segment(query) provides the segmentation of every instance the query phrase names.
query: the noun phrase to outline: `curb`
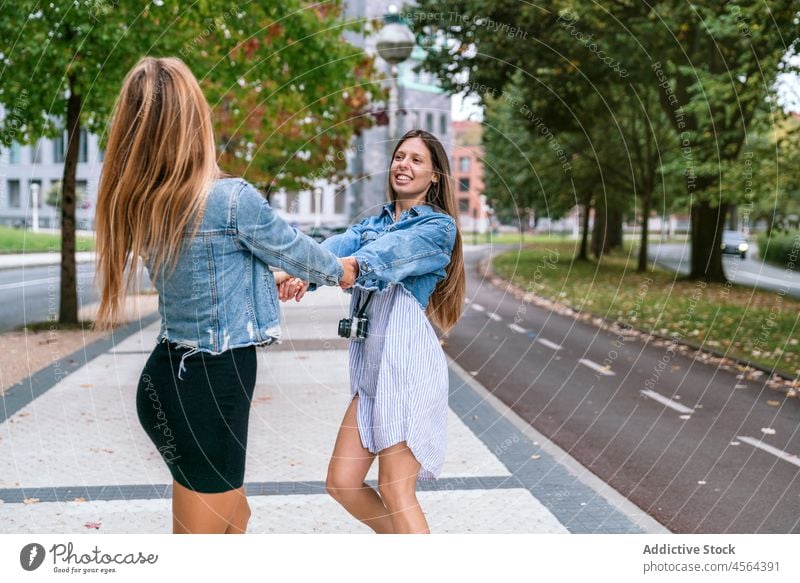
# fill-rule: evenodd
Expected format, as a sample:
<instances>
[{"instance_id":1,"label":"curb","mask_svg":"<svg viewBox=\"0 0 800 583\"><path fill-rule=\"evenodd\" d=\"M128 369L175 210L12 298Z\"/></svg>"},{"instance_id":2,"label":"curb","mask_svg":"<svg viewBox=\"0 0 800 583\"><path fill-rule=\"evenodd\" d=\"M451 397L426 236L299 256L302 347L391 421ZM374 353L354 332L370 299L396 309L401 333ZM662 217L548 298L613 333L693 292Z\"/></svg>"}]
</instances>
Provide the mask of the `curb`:
<instances>
[{"instance_id":1,"label":"curb","mask_svg":"<svg viewBox=\"0 0 800 583\"><path fill-rule=\"evenodd\" d=\"M571 310L577 314L586 314L592 319L598 319L609 326L615 326L634 331L641 335L644 343L648 344L651 338L671 342L684 347L697 353L706 354L745 367L757 370L779 378L786 383L796 383L800 375L793 375L785 371L775 368L771 369L762 365L743 360L735 356L723 353L711 348L707 348L688 341L642 329L617 320L613 320L606 317L584 309L579 310L561 302L539 296L535 296L553 304ZM479 262L478 267L482 274L501 280L507 287L511 288L517 293L524 295L528 294L535 295L520 288L512 282L501 277L493 270L492 263L495 257L508 251L504 250L495 253L490 257ZM490 281L496 287L500 287L496 282ZM595 327L603 328L590 322Z\"/></svg>"}]
</instances>

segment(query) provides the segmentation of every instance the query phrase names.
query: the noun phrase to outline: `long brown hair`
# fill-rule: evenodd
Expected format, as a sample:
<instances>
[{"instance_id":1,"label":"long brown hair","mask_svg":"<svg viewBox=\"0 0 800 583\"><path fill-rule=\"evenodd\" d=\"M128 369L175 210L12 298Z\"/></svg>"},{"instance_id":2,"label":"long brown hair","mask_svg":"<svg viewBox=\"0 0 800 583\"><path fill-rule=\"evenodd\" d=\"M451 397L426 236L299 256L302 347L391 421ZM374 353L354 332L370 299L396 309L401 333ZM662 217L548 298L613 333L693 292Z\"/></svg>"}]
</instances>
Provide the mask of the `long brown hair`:
<instances>
[{"instance_id":1,"label":"long brown hair","mask_svg":"<svg viewBox=\"0 0 800 583\"><path fill-rule=\"evenodd\" d=\"M210 185L218 172L210 109L195 77L179 58L146 58L140 60L127 75L115 106L99 187L96 216L97 236L97 275L100 279L100 304L94 325L100 329L108 329L119 323L128 289L135 289L142 258L150 261L151 277L164 267L175 268L186 229L194 234L199 226Z\"/></svg>"},{"instance_id":2,"label":"long brown hair","mask_svg":"<svg viewBox=\"0 0 800 583\"><path fill-rule=\"evenodd\" d=\"M441 329L446 332L456 324L460 318L466 291L466 285L461 234L452 177L446 152L440 141L432 134L424 130L414 129L402 136L395 147L390 160L394 160L396 152L405 141L412 138L419 138L424 142L430 153L434 173L439 176L439 180L431 184L426 193L425 202L436 210L448 214L456 221L456 236L450 262L446 269L446 277L438 283L430 298L426 313L429 319ZM397 195L391 185L391 171L389 171L388 188L391 202L396 204Z\"/></svg>"}]
</instances>

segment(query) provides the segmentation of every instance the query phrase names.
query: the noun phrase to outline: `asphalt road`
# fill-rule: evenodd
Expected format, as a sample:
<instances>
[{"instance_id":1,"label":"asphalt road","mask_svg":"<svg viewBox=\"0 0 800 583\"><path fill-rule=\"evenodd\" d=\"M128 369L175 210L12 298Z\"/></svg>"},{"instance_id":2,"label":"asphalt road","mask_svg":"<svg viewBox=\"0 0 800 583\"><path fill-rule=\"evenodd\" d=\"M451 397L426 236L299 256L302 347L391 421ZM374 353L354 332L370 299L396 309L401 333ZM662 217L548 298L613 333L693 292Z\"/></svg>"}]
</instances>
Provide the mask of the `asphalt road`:
<instances>
[{"instance_id":1,"label":"asphalt road","mask_svg":"<svg viewBox=\"0 0 800 583\"><path fill-rule=\"evenodd\" d=\"M723 255L723 263L725 274L730 281L740 285L775 291L785 290L788 295L800 297L800 275L763 262L758 256L757 247L754 243L750 243L750 248L744 261L735 255ZM690 270L690 243L684 244L651 244L648 248L650 259L655 261L658 265L684 275L688 274Z\"/></svg>"},{"instance_id":2,"label":"asphalt road","mask_svg":"<svg viewBox=\"0 0 800 583\"><path fill-rule=\"evenodd\" d=\"M12 330L27 324L51 320L58 317L60 297L60 265L50 265L49 266L31 267L0 270L0 332ZM77 267L77 277L79 301L79 306L98 301L98 295L93 285L94 271L94 263L79 263ZM142 285L150 285L145 275Z\"/></svg>"},{"instance_id":3,"label":"asphalt road","mask_svg":"<svg viewBox=\"0 0 800 583\"><path fill-rule=\"evenodd\" d=\"M646 345L638 339L621 340L617 335L552 311L524 303L481 278L477 269L478 260L492 252L487 248L467 251L468 299L463 318L446 341L445 351L514 411L600 477L672 531L683 533L800 533L800 403L766 386L766 374L755 380L737 378L737 374L683 356L665 346Z\"/></svg>"}]
</instances>

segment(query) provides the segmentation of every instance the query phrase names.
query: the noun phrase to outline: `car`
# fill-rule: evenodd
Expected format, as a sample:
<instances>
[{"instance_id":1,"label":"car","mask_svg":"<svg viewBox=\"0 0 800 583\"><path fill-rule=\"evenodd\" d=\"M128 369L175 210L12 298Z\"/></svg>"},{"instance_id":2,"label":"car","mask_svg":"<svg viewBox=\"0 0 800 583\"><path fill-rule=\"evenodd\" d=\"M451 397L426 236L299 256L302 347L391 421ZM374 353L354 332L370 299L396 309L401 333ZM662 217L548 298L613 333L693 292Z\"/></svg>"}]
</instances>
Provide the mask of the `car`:
<instances>
[{"instance_id":1,"label":"car","mask_svg":"<svg viewBox=\"0 0 800 583\"><path fill-rule=\"evenodd\" d=\"M721 249L723 254L729 254L738 255L743 259L745 259L749 246L746 236L737 231L724 231L722 237Z\"/></svg>"}]
</instances>

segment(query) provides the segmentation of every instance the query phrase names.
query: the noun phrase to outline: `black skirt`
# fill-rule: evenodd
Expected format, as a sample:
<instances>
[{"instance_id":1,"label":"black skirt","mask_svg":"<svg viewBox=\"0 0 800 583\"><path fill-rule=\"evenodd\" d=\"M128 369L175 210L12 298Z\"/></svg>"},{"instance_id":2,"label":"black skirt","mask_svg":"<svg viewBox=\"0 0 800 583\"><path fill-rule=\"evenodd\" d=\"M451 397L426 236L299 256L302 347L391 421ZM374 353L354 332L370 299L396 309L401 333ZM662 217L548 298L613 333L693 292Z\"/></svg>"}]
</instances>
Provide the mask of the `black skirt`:
<instances>
[{"instance_id":1,"label":"black skirt","mask_svg":"<svg viewBox=\"0 0 800 583\"><path fill-rule=\"evenodd\" d=\"M244 479L249 412L256 379L257 363L255 347L235 348L216 356L201 352L190 355L184 362L185 368L178 376L181 359L190 350L165 341L156 346L144 367L137 390L137 413L142 426L158 450L176 482L191 490L204 493L219 493L242 487Z\"/></svg>"}]
</instances>

